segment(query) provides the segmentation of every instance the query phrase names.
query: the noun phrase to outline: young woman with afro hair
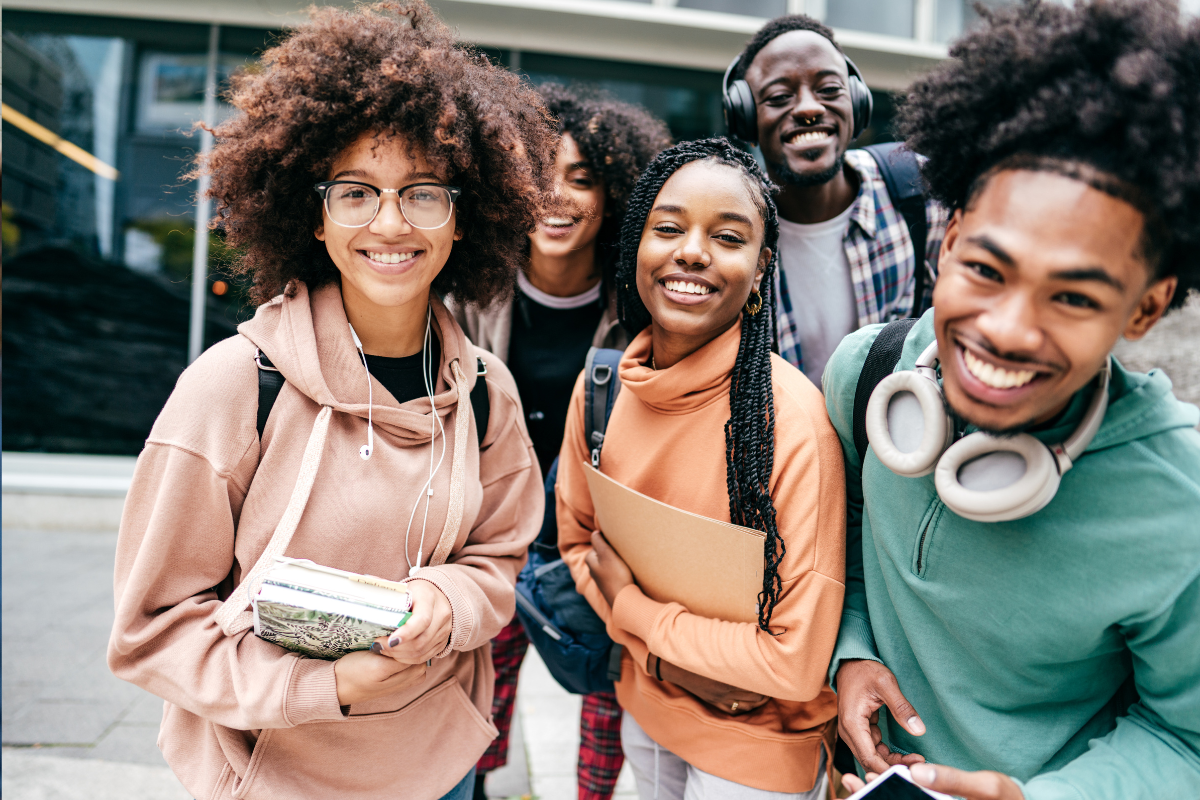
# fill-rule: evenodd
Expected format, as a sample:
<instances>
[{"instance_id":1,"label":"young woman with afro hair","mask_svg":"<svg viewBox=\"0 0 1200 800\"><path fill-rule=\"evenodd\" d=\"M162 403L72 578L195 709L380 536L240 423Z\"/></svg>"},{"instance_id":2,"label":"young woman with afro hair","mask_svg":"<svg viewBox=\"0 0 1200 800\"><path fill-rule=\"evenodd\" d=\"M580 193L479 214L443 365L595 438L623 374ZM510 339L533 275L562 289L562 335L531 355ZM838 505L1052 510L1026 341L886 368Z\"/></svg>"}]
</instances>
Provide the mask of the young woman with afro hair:
<instances>
[{"instance_id":1,"label":"young woman with afro hair","mask_svg":"<svg viewBox=\"0 0 1200 800\"><path fill-rule=\"evenodd\" d=\"M823 375L827 406L845 449L849 507L846 607L830 673L838 698L839 731L870 778L894 765L907 765L917 784L968 800L1139 800L1200 796L1200 439L1197 409L1176 399L1167 375L1128 371L1111 354L1118 339L1138 340L1200 285L1200 23L1183 23L1177 3L1160 0L1080 0L1072 5L1032 1L988 15L987 23L952 46L949 60L912 85L898 121L909 147L927 157L922 171L932 194L953 212L941 248L933 308L908 328L873 326L844 338ZM902 352L866 408L867 449L854 410L872 348L891 339ZM924 400L893 402L910 388ZM847 788L862 786L859 776L846 775Z\"/></svg>"},{"instance_id":2,"label":"young woman with afro hair","mask_svg":"<svg viewBox=\"0 0 1200 800\"><path fill-rule=\"evenodd\" d=\"M629 195L643 168L671 141L666 126L643 109L582 90L549 83L536 88L557 124L560 137L555 160L555 192L565 202L563 210L547 211L528 238L528 260L518 274L514 299L483 308L450 299L451 308L472 341L506 362L515 379L542 472L546 474L559 453L571 392L591 346L624 349L630 337L618 323L613 275L620 231ZM578 768L578 800L609 800L623 762L620 746L620 710L612 693L598 692L583 697ZM476 798L484 797L483 776L505 764L519 669L530 641L516 617L492 643L497 685L492 714L501 732L478 765Z\"/></svg>"},{"instance_id":3,"label":"young woman with afro hair","mask_svg":"<svg viewBox=\"0 0 1200 800\"><path fill-rule=\"evenodd\" d=\"M543 516L544 490L513 380L501 361L472 345L438 297L443 292L483 305L508 291L552 181L556 133L540 98L511 75L458 43L422 0L341 10L323 8L264 54L261 65L234 77L229 99L240 113L215 130L216 146L196 169L211 174L218 221L253 282L256 316L186 369L146 442L125 507L116 565L116 617L108 655L113 672L166 700L159 746L183 785L197 798L470 798L475 764L497 732L490 720L493 678L487 644L514 615L514 581ZM414 616L394 633L336 660L308 659L254 635L248 605L266 569L279 554L406 584ZM278 397L264 408L259 385L266 370L283 377Z\"/></svg>"},{"instance_id":4,"label":"young woman with afro hair","mask_svg":"<svg viewBox=\"0 0 1200 800\"><path fill-rule=\"evenodd\" d=\"M817 387L774 352L772 300L779 228L772 187L754 159L725 139L707 139L669 147L648 166L632 193L623 227L616 281L621 322L634 337L618 366L622 390L615 400L598 461L602 474L646 496L693 514L754 529L762 534L761 592L724 618L709 617L643 592L630 568L607 542L598 524L587 478L593 444L585 441L583 381L574 387L559 465L556 499L560 549L577 585L624 651L616 693L623 711L621 742L643 800L721 797L745 800L818 800L826 795L825 770L835 730L835 698L824 678L842 609L845 502L841 450Z\"/></svg>"}]
</instances>

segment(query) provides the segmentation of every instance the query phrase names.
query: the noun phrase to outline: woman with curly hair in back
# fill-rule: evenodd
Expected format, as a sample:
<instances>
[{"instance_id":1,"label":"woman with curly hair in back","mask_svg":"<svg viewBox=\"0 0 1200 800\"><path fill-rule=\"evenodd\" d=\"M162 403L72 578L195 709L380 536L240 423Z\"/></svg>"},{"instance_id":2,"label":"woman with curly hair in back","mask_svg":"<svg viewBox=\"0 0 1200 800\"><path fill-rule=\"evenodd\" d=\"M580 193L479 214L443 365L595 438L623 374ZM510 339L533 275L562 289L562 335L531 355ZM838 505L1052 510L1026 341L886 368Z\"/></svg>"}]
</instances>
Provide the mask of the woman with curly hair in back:
<instances>
[{"instance_id":1,"label":"woman with curly hair in back","mask_svg":"<svg viewBox=\"0 0 1200 800\"><path fill-rule=\"evenodd\" d=\"M166 700L160 744L171 768L196 798L459 798L471 796L475 763L497 732L490 721L493 681L487 645L514 614L513 584L543 515L542 484L511 376L502 364L472 345L437 296L445 291L481 304L509 289L551 178L555 133L538 95L459 44L421 0L348 10L322 9L264 56L261 69L236 76L230 98L241 113L215 131L215 150L197 168L212 175L212 194L230 243L244 253L240 268L253 279L257 315L187 368L149 436L126 503L116 559L116 618L108 655L113 672ZM248 605L276 554L405 584L413 615L401 628L335 660L302 657L253 634ZM266 390L271 374L283 379L274 400Z\"/></svg>"},{"instance_id":2,"label":"woman with curly hair in back","mask_svg":"<svg viewBox=\"0 0 1200 800\"><path fill-rule=\"evenodd\" d=\"M560 449L571 392L591 346L625 349L630 339L618 323L614 274L619 236L629 195L644 167L671 141L666 126L641 108L580 89L551 83L537 87L561 133L555 161L555 195L566 202L566 208L546 212L528 237L528 260L518 274L514 298L484 308L452 301L451 307L471 340L506 362L514 377L543 474L548 474ZM583 696L578 771L578 800L607 800L612 795L623 761L620 745L620 709L612 692L598 691ZM492 711L500 733L478 765L476 799L484 798L483 779L488 772L505 764L518 675L529 641L519 619L514 619L492 643L497 685ZM548 549L557 551L556 530L550 525Z\"/></svg>"}]
</instances>

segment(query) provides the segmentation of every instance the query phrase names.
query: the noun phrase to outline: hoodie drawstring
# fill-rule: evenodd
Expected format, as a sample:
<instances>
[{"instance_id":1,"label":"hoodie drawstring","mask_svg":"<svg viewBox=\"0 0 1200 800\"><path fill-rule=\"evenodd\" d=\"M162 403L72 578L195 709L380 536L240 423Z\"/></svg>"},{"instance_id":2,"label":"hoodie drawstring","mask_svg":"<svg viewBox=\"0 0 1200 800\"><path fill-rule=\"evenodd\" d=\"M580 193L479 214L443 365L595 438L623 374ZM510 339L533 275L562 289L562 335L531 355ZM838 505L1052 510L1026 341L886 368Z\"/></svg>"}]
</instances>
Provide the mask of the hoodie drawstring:
<instances>
[{"instance_id":1,"label":"hoodie drawstring","mask_svg":"<svg viewBox=\"0 0 1200 800\"><path fill-rule=\"evenodd\" d=\"M430 558L429 566L437 566L445 563L456 541L464 514L465 498L465 470L466 448L469 437L469 424L472 414L470 406L470 393L459 359L455 358L450 363L458 394L454 432L455 436L449 492L450 499L445 523L437 544Z\"/></svg>"}]
</instances>

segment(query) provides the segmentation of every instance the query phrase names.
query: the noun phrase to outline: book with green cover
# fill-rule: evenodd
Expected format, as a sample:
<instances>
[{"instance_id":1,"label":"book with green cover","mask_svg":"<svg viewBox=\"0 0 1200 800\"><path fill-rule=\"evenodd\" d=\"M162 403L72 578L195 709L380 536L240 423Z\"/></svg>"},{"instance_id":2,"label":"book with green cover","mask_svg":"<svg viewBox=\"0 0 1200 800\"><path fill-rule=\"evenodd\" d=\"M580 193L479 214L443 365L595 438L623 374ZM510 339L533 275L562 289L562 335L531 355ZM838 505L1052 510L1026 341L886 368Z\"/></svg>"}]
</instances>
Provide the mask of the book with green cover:
<instances>
[{"instance_id":1,"label":"book with green cover","mask_svg":"<svg viewBox=\"0 0 1200 800\"><path fill-rule=\"evenodd\" d=\"M266 573L259 590L252 600L255 634L265 640L312 658L335 660L350 652L369 649L377 638L388 635L400 627L410 618L411 598L403 585L375 577L325 567L308 560L282 558Z\"/></svg>"}]
</instances>

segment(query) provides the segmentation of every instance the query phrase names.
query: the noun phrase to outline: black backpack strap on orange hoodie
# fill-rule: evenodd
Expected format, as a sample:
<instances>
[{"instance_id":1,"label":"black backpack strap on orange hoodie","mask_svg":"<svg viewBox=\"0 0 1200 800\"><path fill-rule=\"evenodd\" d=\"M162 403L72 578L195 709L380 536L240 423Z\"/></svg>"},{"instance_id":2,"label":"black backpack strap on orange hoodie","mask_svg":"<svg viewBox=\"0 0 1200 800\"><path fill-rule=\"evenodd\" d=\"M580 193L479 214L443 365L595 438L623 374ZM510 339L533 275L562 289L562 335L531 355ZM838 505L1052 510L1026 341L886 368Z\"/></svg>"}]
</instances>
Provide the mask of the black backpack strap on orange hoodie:
<instances>
[{"instance_id":1,"label":"black backpack strap on orange hoodie","mask_svg":"<svg viewBox=\"0 0 1200 800\"><path fill-rule=\"evenodd\" d=\"M590 347L585 364L585 411L584 418L586 442L590 449L592 467L599 469L601 452L608 420L622 384L618 376L618 366L624 351L614 349Z\"/></svg>"}]
</instances>

